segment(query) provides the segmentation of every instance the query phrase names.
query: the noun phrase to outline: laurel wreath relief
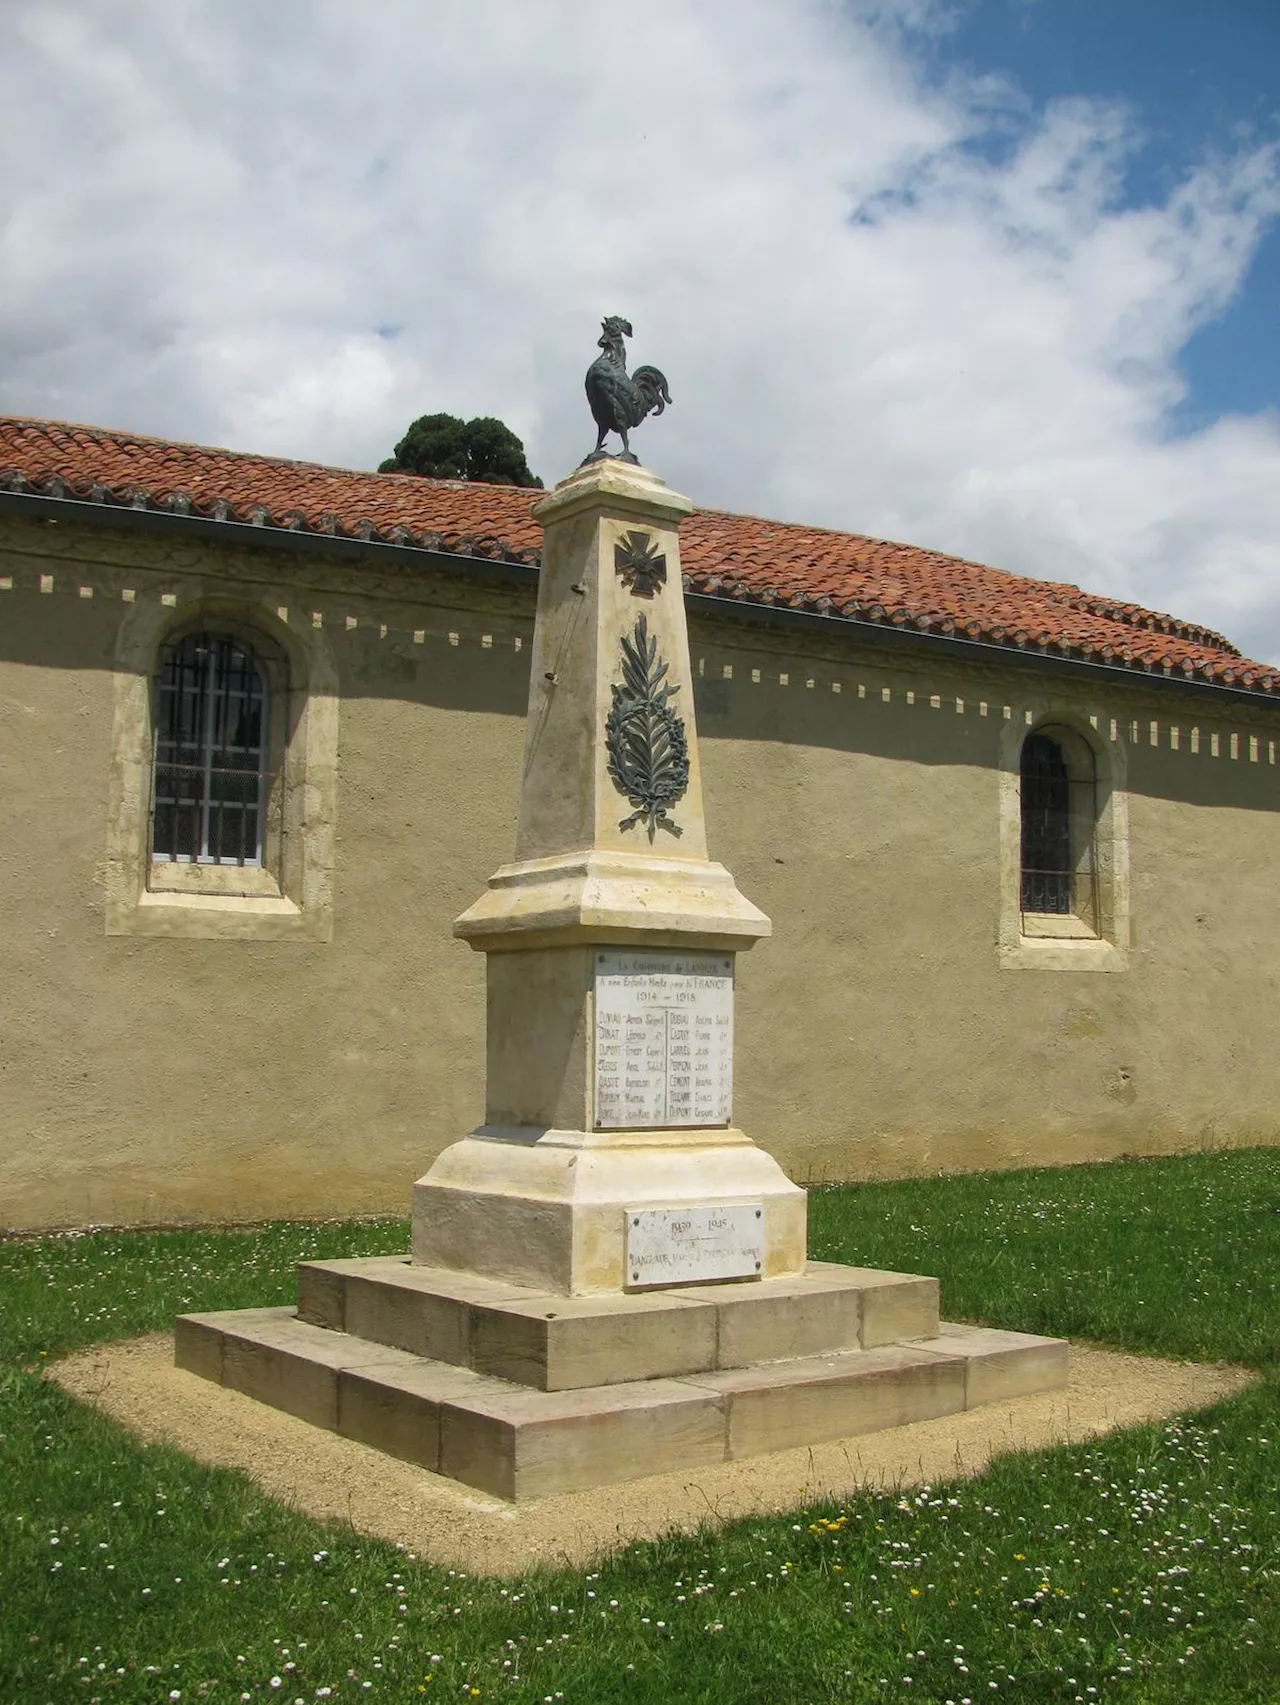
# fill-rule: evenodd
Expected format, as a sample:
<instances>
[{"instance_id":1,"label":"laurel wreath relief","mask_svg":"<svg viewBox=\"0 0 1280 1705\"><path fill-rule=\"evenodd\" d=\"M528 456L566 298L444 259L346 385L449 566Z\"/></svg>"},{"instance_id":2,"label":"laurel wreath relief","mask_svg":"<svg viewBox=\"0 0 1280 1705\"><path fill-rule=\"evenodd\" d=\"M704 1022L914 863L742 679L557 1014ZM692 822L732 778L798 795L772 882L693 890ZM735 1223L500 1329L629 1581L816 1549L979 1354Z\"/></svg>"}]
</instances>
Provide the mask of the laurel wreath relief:
<instances>
[{"instance_id":1,"label":"laurel wreath relief","mask_svg":"<svg viewBox=\"0 0 1280 1705\"><path fill-rule=\"evenodd\" d=\"M646 615L638 616L632 636L621 636L623 682L612 684L612 705L606 724L607 765L614 784L636 810L618 824L623 831L639 823L646 824L651 843L658 825L677 836L683 832L666 811L686 793L689 774L689 756L684 724L668 703L679 692L679 685L663 683L669 666L658 658L657 639L648 633Z\"/></svg>"}]
</instances>

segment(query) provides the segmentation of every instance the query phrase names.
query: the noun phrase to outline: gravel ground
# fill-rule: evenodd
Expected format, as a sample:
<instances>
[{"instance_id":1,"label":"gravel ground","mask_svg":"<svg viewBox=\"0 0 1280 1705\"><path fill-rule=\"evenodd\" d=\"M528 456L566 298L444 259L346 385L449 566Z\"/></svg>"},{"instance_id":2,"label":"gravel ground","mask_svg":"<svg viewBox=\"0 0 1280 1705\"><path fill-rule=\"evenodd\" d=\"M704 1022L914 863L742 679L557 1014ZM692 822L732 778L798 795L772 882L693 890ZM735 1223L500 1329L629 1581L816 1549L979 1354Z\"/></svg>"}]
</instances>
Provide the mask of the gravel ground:
<instances>
[{"instance_id":1,"label":"gravel ground","mask_svg":"<svg viewBox=\"0 0 1280 1705\"><path fill-rule=\"evenodd\" d=\"M1001 1452L1081 1439L1124 1426L1202 1407L1251 1383L1249 1370L1154 1359L1073 1346L1069 1388L859 1437L512 1505L322 1430L174 1367L168 1333L75 1353L50 1368L49 1377L148 1440L169 1441L200 1461L244 1471L268 1494L316 1518L348 1521L357 1531L402 1544L432 1562L478 1574L511 1575L540 1564L580 1566L631 1541L845 1495L863 1485L889 1490L978 1472Z\"/></svg>"}]
</instances>

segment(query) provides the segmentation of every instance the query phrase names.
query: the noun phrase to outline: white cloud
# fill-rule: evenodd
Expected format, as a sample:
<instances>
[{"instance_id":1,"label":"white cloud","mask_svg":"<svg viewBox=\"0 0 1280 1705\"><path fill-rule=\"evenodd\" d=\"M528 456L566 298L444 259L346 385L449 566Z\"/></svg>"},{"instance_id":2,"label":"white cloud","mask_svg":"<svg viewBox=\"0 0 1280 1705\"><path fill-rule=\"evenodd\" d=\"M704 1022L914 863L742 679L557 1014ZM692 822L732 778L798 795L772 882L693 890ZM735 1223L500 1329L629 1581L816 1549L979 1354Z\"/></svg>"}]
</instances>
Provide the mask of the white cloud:
<instances>
[{"instance_id":1,"label":"white cloud","mask_svg":"<svg viewBox=\"0 0 1280 1705\"><path fill-rule=\"evenodd\" d=\"M574 0L271 0L10 0L0 87L0 161L9 201L0 233L0 407L356 465L375 466L417 412L498 413L525 437L531 464L552 481L594 440L580 386L601 314L625 312L636 326L633 358L667 370L676 405L636 435L639 452L698 501L898 537L1124 596L1219 626L1256 654L1280 658L1280 606L1271 569L1280 528L1280 424L1274 416L1222 419L1194 437L1171 437L1181 348L1238 290L1262 228L1280 207L1276 156L1261 147L1205 163L1161 205L1131 209L1122 197L1134 119L1119 108L1075 100L1038 113L992 80L928 85L895 23L905 7L838 7L829 0L652 0L631 14Z\"/></svg>"}]
</instances>

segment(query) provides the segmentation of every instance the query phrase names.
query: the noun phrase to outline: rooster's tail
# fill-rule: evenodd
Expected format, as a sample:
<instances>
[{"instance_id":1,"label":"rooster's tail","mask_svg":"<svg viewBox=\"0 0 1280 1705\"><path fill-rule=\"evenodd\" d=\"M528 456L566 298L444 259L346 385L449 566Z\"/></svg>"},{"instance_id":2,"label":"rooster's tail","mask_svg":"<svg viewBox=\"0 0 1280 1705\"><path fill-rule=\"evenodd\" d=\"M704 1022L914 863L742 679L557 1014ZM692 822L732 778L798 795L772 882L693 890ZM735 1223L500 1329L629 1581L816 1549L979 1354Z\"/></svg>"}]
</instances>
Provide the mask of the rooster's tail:
<instances>
[{"instance_id":1,"label":"rooster's tail","mask_svg":"<svg viewBox=\"0 0 1280 1705\"><path fill-rule=\"evenodd\" d=\"M667 380L663 373L654 366L642 364L630 376L633 384L640 394L644 403L644 415L650 413L661 414L667 404L672 401ZM638 425L640 420L635 420L631 425Z\"/></svg>"}]
</instances>

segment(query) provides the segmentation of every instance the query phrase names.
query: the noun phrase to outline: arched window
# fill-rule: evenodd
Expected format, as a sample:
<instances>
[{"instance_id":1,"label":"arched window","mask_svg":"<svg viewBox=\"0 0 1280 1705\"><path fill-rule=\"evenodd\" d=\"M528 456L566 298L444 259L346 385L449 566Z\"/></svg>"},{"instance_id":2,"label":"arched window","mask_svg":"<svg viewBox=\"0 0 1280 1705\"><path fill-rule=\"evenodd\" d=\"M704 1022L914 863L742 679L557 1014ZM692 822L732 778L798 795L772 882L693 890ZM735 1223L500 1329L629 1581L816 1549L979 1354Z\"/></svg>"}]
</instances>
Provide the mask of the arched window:
<instances>
[{"instance_id":1,"label":"arched window","mask_svg":"<svg viewBox=\"0 0 1280 1705\"><path fill-rule=\"evenodd\" d=\"M260 867L264 861L268 673L247 643L229 634L203 631L186 635L166 646L162 652L156 709L152 803L152 857L153 861Z\"/></svg>"},{"instance_id":2,"label":"arched window","mask_svg":"<svg viewBox=\"0 0 1280 1705\"><path fill-rule=\"evenodd\" d=\"M1095 764L1092 750L1082 737L1068 728L1037 729L1023 740L1020 761L1021 836L1020 911L1035 917L1073 917L1092 931L1097 931L1095 831L1097 813Z\"/></svg>"}]
</instances>

